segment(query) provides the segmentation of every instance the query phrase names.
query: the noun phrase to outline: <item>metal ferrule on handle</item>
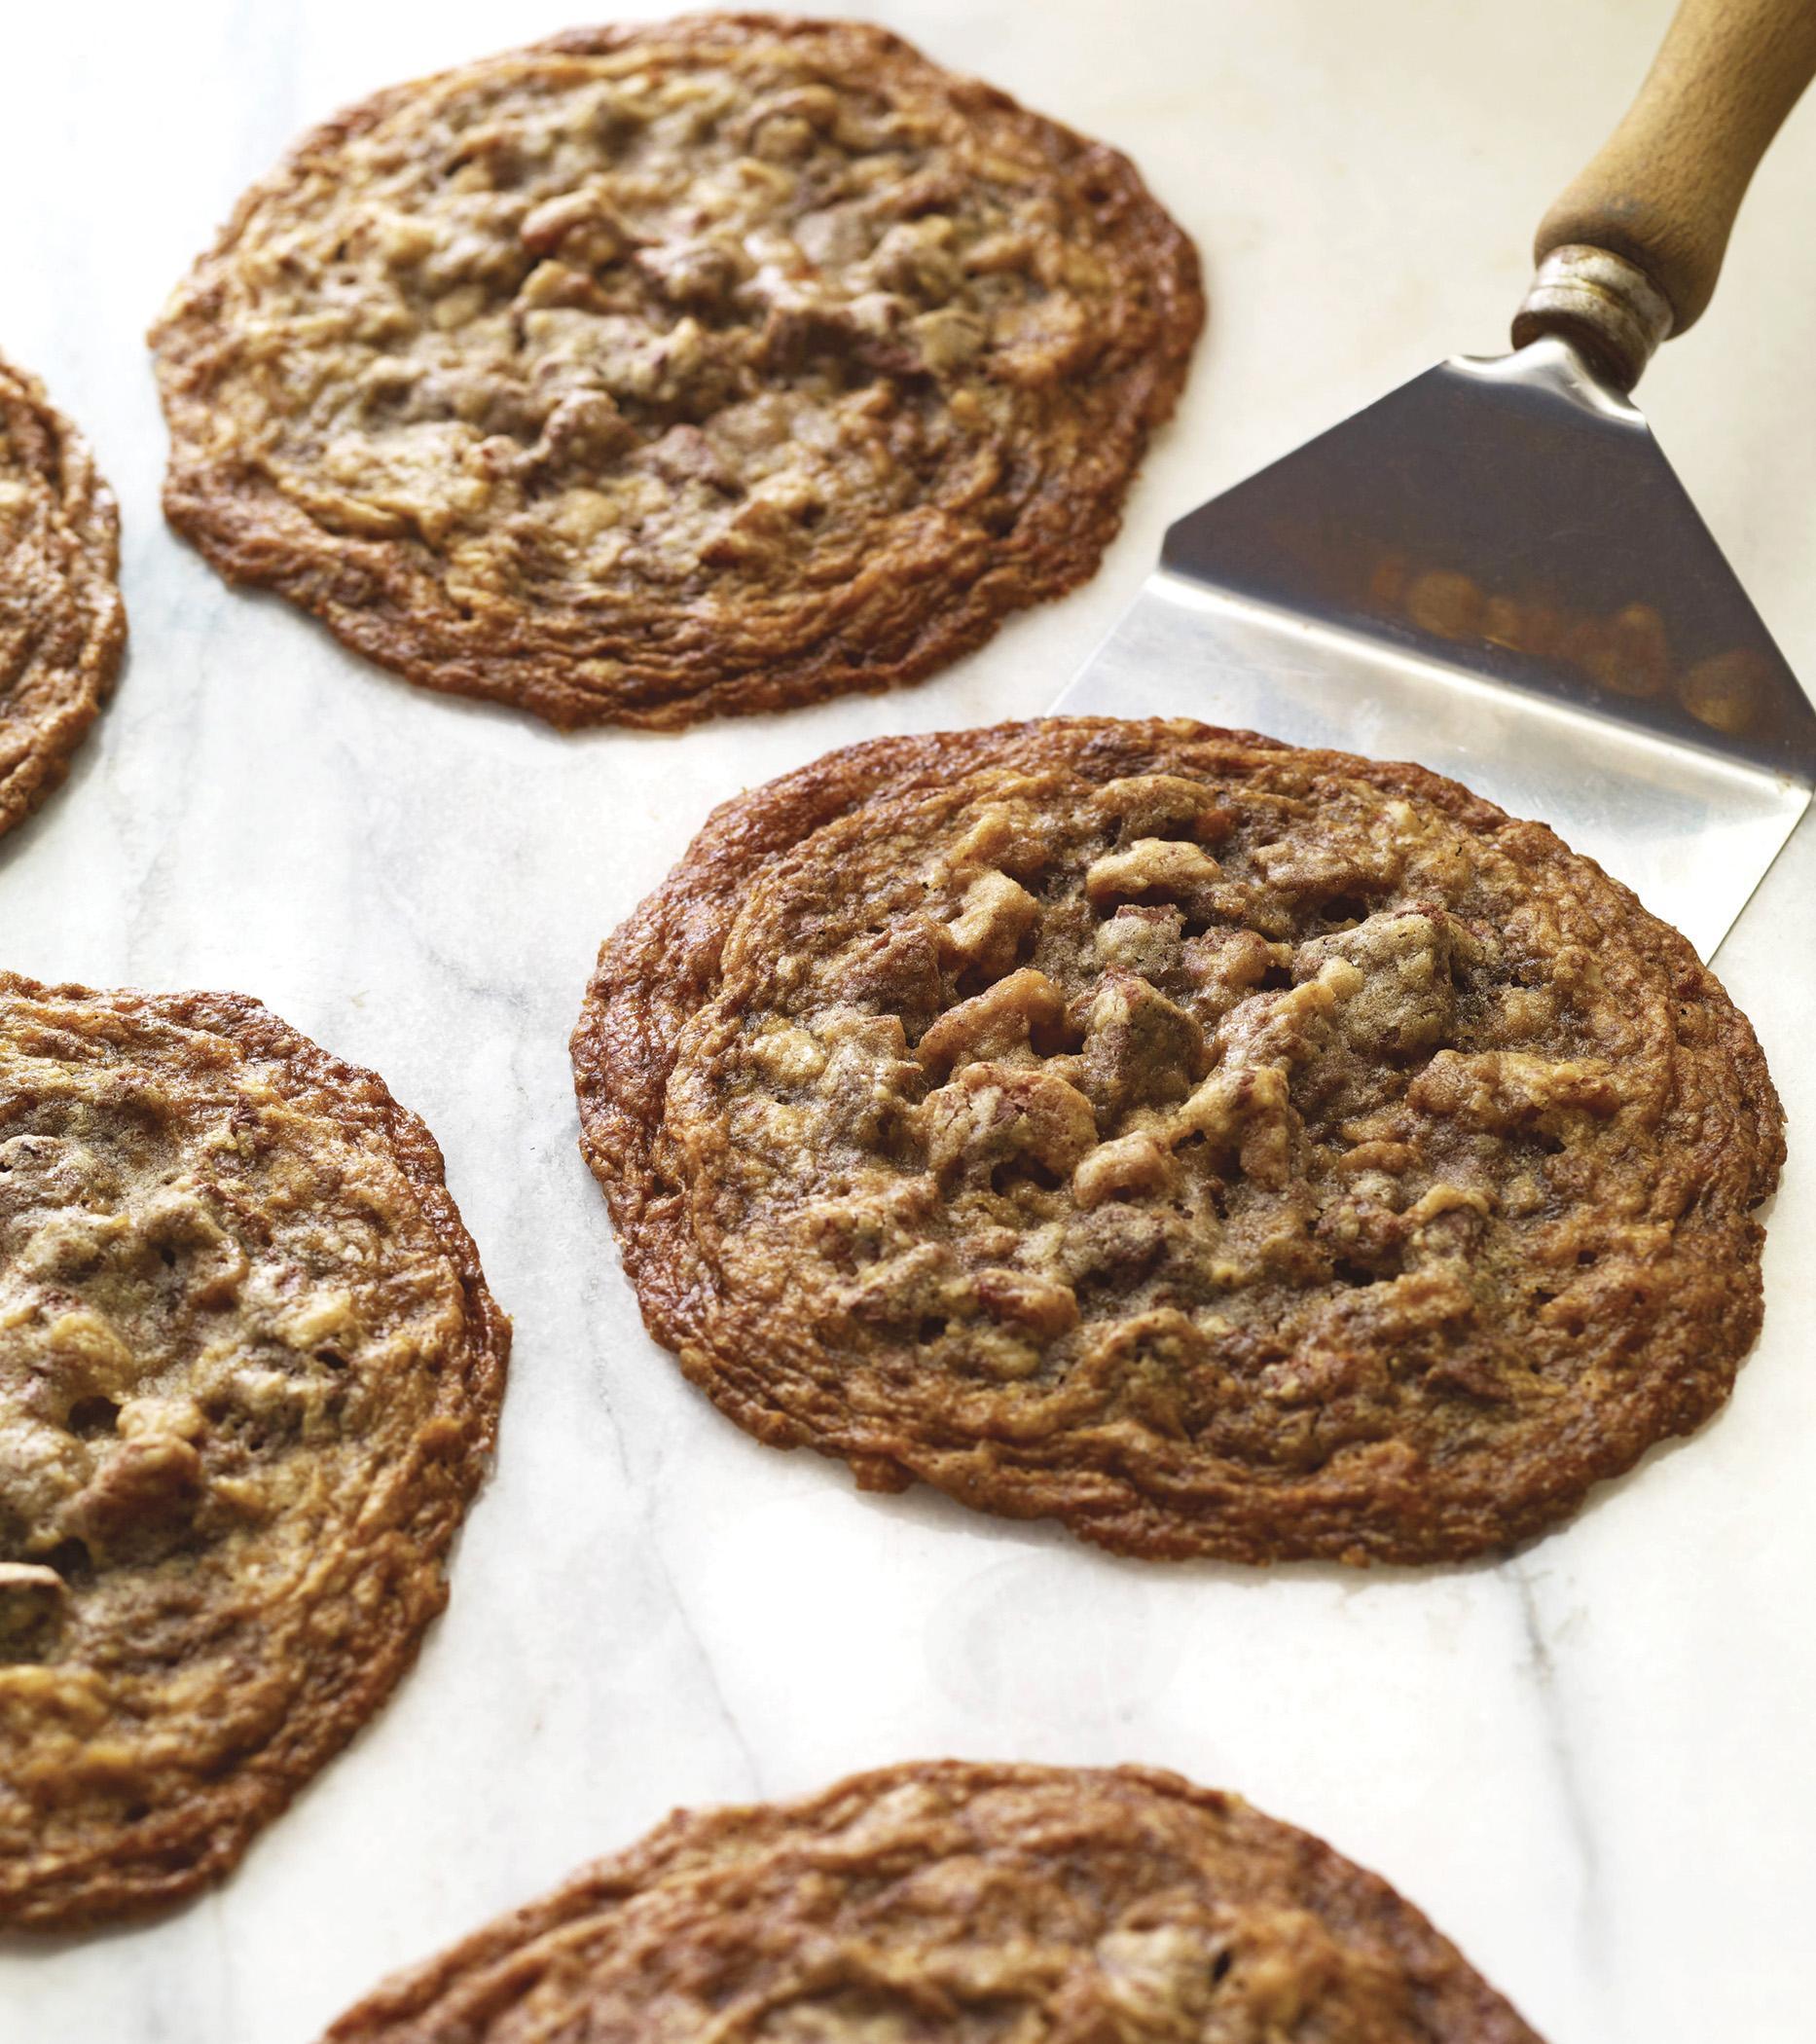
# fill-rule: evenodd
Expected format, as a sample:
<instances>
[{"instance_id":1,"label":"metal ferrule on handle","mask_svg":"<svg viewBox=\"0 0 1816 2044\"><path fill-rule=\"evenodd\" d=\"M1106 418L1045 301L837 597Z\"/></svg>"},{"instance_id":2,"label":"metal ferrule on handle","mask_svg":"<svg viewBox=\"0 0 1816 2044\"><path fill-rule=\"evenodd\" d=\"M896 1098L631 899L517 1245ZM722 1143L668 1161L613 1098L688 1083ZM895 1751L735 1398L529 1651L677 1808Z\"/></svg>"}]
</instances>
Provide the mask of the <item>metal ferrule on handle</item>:
<instances>
[{"instance_id":1,"label":"metal ferrule on handle","mask_svg":"<svg viewBox=\"0 0 1816 2044\"><path fill-rule=\"evenodd\" d=\"M1551 336L1567 340L1616 390L1627 391L1636 383L1654 350L1673 332L1674 314L1670 302L1639 266L1602 247L1569 243L1545 254L1511 328L1515 348Z\"/></svg>"}]
</instances>

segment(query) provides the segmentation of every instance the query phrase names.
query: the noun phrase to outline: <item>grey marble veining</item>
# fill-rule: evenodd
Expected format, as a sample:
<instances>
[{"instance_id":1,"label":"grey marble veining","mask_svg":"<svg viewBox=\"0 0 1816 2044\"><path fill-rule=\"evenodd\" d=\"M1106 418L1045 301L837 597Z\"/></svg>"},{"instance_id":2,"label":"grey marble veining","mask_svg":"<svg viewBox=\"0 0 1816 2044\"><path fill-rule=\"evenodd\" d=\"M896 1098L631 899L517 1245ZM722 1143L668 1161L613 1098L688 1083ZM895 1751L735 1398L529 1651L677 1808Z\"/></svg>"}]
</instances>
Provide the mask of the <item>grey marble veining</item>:
<instances>
[{"instance_id":1,"label":"grey marble veining","mask_svg":"<svg viewBox=\"0 0 1816 2044\"><path fill-rule=\"evenodd\" d=\"M335 1051L377 1068L429 1120L518 1341L497 1470L459 1544L451 1608L396 1699L213 1895L160 1921L86 1941L0 1940L0 2038L15 2044L303 2044L380 1975L531 1894L682 1803L794 1793L859 1766L935 1752L1167 1763L1323 1832L1421 1902L1556 2044L1774 2043L1802 2035L1816 1814L1816 1634L1805 1620L1816 1543L1815 1203L1799 1138L1816 1120L1807 1019L1815 978L1816 833L1796 840L1717 962L1761 1031L1793 1119L1793 1164L1769 1221L1767 1330L1726 1415L1603 1493L1576 1524L1507 1565L1433 1573L1142 1568L924 1497L858 1498L842 1467L761 1449L714 1414L644 1337L576 1144L565 1044L597 941L662 875L712 801L850 739L1040 711L1117 614L1173 515L1446 351L1498 346L1536 216L1640 75L1665 10L1646 0L1461 10L1430 0L904 0L879 13L939 55L1132 150L1206 253L1214 313L1180 420L1158 445L1099 580L918 691L670 738L559 737L503 712L430 699L359 665L280 602L228 592L159 522L163 443L140 335L184 264L300 124L391 79L569 24L558 9L489 1L169 0L10 11L0 36L10 87L0 157L0 342L87 424L124 502L133 651L121 693L60 797L0 847L0 961L43 977L253 991ZM1767 160L1705 326L1664 352L1642 392L1662 439L1794 663L1816 672L1816 259L1806 245L1816 110Z\"/></svg>"}]
</instances>

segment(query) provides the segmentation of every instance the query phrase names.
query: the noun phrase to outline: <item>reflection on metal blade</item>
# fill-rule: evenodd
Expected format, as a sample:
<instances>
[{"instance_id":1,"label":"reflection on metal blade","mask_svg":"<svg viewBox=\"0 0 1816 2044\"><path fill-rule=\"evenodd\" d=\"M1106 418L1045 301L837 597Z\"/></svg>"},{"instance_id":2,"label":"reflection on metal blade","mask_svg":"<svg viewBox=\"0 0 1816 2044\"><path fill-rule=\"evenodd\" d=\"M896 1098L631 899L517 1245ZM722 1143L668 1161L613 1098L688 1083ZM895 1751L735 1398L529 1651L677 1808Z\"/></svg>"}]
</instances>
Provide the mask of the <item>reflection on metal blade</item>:
<instances>
[{"instance_id":1,"label":"reflection on metal blade","mask_svg":"<svg viewBox=\"0 0 1816 2044\"><path fill-rule=\"evenodd\" d=\"M1633 405L1603 387L1565 344L1548 340L1504 359L1447 362L1179 522L1139 600L1056 708L1071 712L1191 715L1301 743L1415 760L1462 781L1513 813L1547 821L1711 955L1806 806L1816 778L1816 715Z\"/></svg>"}]
</instances>

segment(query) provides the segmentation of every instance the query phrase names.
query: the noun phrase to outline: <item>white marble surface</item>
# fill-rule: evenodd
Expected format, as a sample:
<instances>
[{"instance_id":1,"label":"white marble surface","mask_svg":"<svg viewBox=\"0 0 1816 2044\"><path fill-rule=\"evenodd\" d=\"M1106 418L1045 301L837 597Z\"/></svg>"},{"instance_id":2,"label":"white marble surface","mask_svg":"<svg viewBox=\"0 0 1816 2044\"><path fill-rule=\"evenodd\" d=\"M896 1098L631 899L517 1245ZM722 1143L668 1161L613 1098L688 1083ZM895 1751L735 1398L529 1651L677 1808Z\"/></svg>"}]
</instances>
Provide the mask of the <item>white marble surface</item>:
<instances>
[{"instance_id":1,"label":"white marble surface","mask_svg":"<svg viewBox=\"0 0 1816 2044\"><path fill-rule=\"evenodd\" d=\"M1216 305L1181 419L1157 449L1102 576L919 691L671 739L557 736L508 714L432 700L359 665L279 602L228 593L160 524L161 434L140 333L237 191L302 124L391 79L569 24L549 0L185 0L62 8L18 2L0 28L0 341L87 423L123 499L133 652L121 693L61 796L0 848L0 960L41 977L248 989L335 1050L375 1067L429 1120L518 1340L499 1465L459 1547L452 1608L397 1699L213 1895L159 1922L85 1942L0 1941L0 2038L15 2044L302 2044L366 1986L686 1802L791 1794L866 1764L941 1753L1168 1763L1325 1833L1422 1903L1556 2044L1787 2044L1807 2034L1808 1915L1816 1896L1816 1629L1808 1624L1816 1443L1816 1202L1804 1136L1816 1123L1809 1033L1816 833L1796 840L1718 962L1761 1030L1793 1118L1794 1161L1770 1221L1767 1330L1726 1415L1602 1495L1575 1524L1509 1565L1427 1574L1139 1568L926 1498L859 1499L841 1467L761 1449L712 1413L643 1335L575 1140L564 1042L597 941L663 873L711 801L854 737L1038 712L1099 638L1146 567L1166 519L1444 352L1499 347L1535 218L1640 74L1665 0L897 0L881 14L935 52L1131 150L1202 245ZM1711 317L1659 361L1643 395L1658 431L1795 664L1816 673L1815 107L1765 164Z\"/></svg>"}]
</instances>

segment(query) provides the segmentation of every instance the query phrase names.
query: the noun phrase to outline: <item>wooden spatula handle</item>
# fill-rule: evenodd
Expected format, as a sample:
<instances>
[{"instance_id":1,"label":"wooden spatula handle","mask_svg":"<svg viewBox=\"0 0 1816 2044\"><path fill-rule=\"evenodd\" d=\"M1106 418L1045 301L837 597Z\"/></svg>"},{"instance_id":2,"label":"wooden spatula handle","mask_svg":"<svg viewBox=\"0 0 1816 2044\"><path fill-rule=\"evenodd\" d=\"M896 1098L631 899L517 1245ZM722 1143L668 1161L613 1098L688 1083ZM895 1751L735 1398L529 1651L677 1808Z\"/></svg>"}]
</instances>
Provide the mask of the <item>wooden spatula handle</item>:
<instances>
[{"instance_id":1,"label":"wooden spatula handle","mask_svg":"<svg viewBox=\"0 0 1816 2044\"><path fill-rule=\"evenodd\" d=\"M1683 0L1637 99L1606 144L1546 213L1535 242L1540 271L1513 326L1516 347L1552 332L1572 340L1624 388L1632 386L1657 343L1691 326L1710 301L1740 201L1764 151L1816 70L1816 0Z\"/></svg>"}]
</instances>

